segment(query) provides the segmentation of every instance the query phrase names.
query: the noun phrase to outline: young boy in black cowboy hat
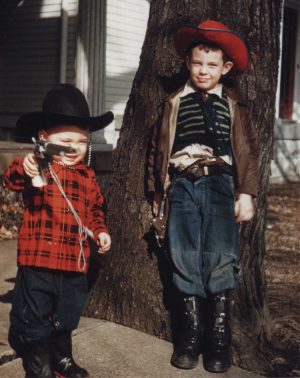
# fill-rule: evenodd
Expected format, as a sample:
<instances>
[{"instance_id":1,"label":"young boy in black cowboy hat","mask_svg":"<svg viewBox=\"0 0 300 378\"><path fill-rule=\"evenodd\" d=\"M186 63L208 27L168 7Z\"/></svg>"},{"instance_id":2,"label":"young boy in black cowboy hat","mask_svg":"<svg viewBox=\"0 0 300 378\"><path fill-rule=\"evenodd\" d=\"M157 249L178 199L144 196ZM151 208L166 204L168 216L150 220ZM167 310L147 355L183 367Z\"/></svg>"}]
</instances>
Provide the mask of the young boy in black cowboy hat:
<instances>
[{"instance_id":1,"label":"young boy in black cowboy hat","mask_svg":"<svg viewBox=\"0 0 300 378\"><path fill-rule=\"evenodd\" d=\"M234 91L221 84L221 78L228 74L239 75L246 69L248 54L243 40L222 23L214 21L206 21L197 25L188 24L177 29L175 36L175 47L178 54L185 62L189 72L189 78L185 86L169 96L165 101L162 124L154 129L149 160L148 188L153 194L153 213L157 217L164 196L168 195L169 207L168 232L168 243L173 266L173 281L180 293L182 324L182 334L175 346L171 361L177 368L190 369L197 365L199 354L203 346L203 360L205 369L212 372L224 372L231 367L229 316L229 289L236 287L238 280L238 263L237 246L238 224L253 218L254 208L252 198L257 194L258 154L256 146L256 133L246 106L237 96ZM205 337L203 338L200 317L207 313Z\"/></svg>"},{"instance_id":2,"label":"young boy in black cowboy hat","mask_svg":"<svg viewBox=\"0 0 300 378\"><path fill-rule=\"evenodd\" d=\"M69 84L61 84L49 91L44 100L42 112L24 114L17 122L17 134L19 138L37 138L48 143L71 149L63 155L55 155L48 162L45 174L46 185L39 187L34 186L34 181L40 174L39 165L34 154L30 153L24 158L14 159L3 177L9 188L22 192L24 203L24 217L18 240L18 270L11 313L10 342L22 359L26 377L89 377L88 372L76 364L72 355L71 331L77 328L87 294L87 284L86 273L88 268L90 255L87 238L88 234L93 236L99 247L99 253L105 253L110 249L111 241L105 222L102 207L104 200L93 170L85 164L84 160L88 149L89 132L102 129L114 119L111 111L97 117L91 117L85 97L78 89Z\"/></svg>"}]
</instances>

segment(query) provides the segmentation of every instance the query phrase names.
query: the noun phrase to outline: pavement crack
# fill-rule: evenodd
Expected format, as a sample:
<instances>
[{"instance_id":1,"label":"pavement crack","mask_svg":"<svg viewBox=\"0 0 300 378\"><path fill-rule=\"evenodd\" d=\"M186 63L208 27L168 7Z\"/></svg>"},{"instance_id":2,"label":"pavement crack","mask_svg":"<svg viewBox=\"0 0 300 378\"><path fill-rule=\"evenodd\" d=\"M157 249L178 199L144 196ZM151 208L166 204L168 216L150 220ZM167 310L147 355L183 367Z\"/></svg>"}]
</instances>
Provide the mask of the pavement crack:
<instances>
[{"instance_id":1,"label":"pavement crack","mask_svg":"<svg viewBox=\"0 0 300 378\"><path fill-rule=\"evenodd\" d=\"M10 351L5 353L1 355L0 356L0 366L4 365L5 364L18 358L17 357L17 356L15 352L14 351Z\"/></svg>"}]
</instances>

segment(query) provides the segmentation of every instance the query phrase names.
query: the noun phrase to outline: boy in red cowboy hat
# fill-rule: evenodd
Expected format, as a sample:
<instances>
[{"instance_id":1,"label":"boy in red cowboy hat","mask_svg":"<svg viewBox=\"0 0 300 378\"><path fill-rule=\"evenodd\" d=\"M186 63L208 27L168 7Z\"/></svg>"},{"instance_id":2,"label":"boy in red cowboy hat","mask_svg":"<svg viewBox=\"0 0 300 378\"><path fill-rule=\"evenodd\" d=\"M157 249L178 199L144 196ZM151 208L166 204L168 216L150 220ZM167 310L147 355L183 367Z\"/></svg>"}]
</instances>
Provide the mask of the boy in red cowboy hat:
<instances>
[{"instance_id":1,"label":"boy in red cowboy hat","mask_svg":"<svg viewBox=\"0 0 300 378\"><path fill-rule=\"evenodd\" d=\"M31 152L24 158L15 158L3 177L8 187L23 194L24 206L24 217L19 236L18 247L18 269L11 313L10 342L22 359L26 377L89 377L88 372L75 363L72 354L71 332L77 327L87 294L87 281L86 274L90 257L87 235L93 235L99 246L99 253L104 254L110 249L111 241L102 210L104 199L93 170L85 164L84 160L88 147L89 132L102 129L114 119L111 111L97 117L91 117L85 97L78 89L69 84L61 84L49 91L45 97L42 112L27 113L20 117L17 123L17 134L19 138L32 137L61 146L72 148L64 156L58 155L49 160L45 177L47 184L41 187L35 187L32 180L38 176L40 171L35 155Z\"/></svg>"},{"instance_id":2,"label":"boy in red cowboy hat","mask_svg":"<svg viewBox=\"0 0 300 378\"><path fill-rule=\"evenodd\" d=\"M182 334L175 346L171 361L177 368L190 369L197 365L200 352L203 346L203 360L205 369L212 372L225 372L231 367L228 290L236 287L238 280L237 236L239 223L251 220L254 210L252 198L257 194L258 154L256 146L256 133L246 106L233 91L222 84L222 77L229 74L238 75L246 69L248 56L247 49L243 40L222 23L214 21L206 21L198 25L189 24L178 28L175 35L175 47L178 54L185 62L189 72L189 78L185 86L169 96L165 101L162 124L154 129L149 159L148 189L153 193L153 212L156 217L159 213L162 201L167 193L169 202L168 243L173 266L173 281L180 294L182 325ZM202 333L200 317L206 313L205 337Z\"/></svg>"}]
</instances>

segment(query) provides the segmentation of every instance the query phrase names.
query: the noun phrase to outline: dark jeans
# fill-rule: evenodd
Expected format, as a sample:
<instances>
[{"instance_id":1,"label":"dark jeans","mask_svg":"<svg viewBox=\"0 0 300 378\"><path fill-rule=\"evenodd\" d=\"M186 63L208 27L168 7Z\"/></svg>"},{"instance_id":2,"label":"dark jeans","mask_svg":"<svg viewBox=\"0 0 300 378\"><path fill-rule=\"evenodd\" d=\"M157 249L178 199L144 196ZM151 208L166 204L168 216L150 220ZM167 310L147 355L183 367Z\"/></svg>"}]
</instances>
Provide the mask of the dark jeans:
<instances>
[{"instance_id":1,"label":"dark jeans","mask_svg":"<svg viewBox=\"0 0 300 378\"><path fill-rule=\"evenodd\" d=\"M87 295L87 282L86 275L80 273L56 271L42 268L30 267L19 267L17 274L11 313L10 316L11 321L10 338L11 345L16 341L16 337L20 343L34 343L48 338L52 332L57 331L72 330L77 328Z\"/></svg>"},{"instance_id":2,"label":"dark jeans","mask_svg":"<svg viewBox=\"0 0 300 378\"><path fill-rule=\"evenodd\" d=\"M238 227L235 221L234 212L234 185L232 176L225 174L203 176L193 182L185 178L177 178L172 182L169 193L170 212L169 216L168 233L170 252L174 267L173 279L176 287L183 293L191 295L197 295L204 298L209 294L214 294L235 287L238 281L238 260L237 253Z\"/></svg>"}]
</instances>

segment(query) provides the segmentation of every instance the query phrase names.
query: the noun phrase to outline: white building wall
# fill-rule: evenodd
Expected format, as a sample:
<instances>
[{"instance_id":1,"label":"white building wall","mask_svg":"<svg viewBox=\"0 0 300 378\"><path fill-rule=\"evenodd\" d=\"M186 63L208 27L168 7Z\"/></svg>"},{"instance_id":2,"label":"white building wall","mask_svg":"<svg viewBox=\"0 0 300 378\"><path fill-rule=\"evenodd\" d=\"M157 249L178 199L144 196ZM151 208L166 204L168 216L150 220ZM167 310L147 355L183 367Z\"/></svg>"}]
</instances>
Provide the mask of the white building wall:
<instances>
[{"instance_id":1,"label":"white building wall","mask_svg":"<svg viewBox=\"0 0 300 378\"><path fill-rule=\"evenodd\" d=\"M293 113L293 117L292 119L298 123L300 123L300 0L293 0L288 3L290 6L297 10L298 14L298 19L297 21L298 29L296 47L296 54L295 75L295 81L294 98Z\"/></svg>"},{"instance_id":2,"label":"white building wall","mask_svg":"<svg viewBox=\"0 0 300 378\"><path fill-rule=\"evenodd\" d=\"M300 124L300 0L285 0L282 7L287 6L295 9L298 13L298 19L297 21L298 29L296 45L296 53L295 60L296 58L295 71L295 79L294 96L293 111L292 120ZM276 99L276 117L279 121L279 112L280 90L280 84L281 76L280 78L281 66L281 56L279 59L279 73L277 90ZM282 52L282 38L283 28L281 24L280 48Z\"/></svg>"},{"instance_id":3,"label":"white building wall","mask_svg":"<svg viewBox=\"0 0 300 378\"><path fill-rule=\"evenodd\" d=\"M284 121L279 118L279 110L280 82L281 78L279 74L276 101L276 118L274 130L274 145L273 158L271 166L271 183L294 182L300 182L300 0L285 0L283 6L286 5L297 10L298 14L298 30L297 34L295 72L293 113L291 121ZM280 56L279 65L279 73L281 72L281 58ZM281 51L282 49L282 26L281 28Z\"/></svg>"},{"instance_id":4,"label":"white building wall","mask_svg":"<svg viewBox=\"0 0 300 378\"><path fill-rule=\"evenodd\" d=\"M68 0L67 4L68 16L68 28L67 49L66 82L69 83L75 84L75 72L76 50L77 27L78 5L79 0Z\"/></svg>"},{"instance_id":5,"label":"white building wall","mask_svg":"<svg viewBox=\"0 0 300 378\"><path fill-rule=\"evenodd\" d=\"M149 12L149 1L145 0L107 0L106 31L106 70L104 95L105 97L105 110L111 110L115 115L115 122L105 129L105 138L107 142L116 145L118 131L121 126L126 105L131 89L133 80L138 67L141 50L143 44L146 31Z\"/></svg>"}]
</instances>

